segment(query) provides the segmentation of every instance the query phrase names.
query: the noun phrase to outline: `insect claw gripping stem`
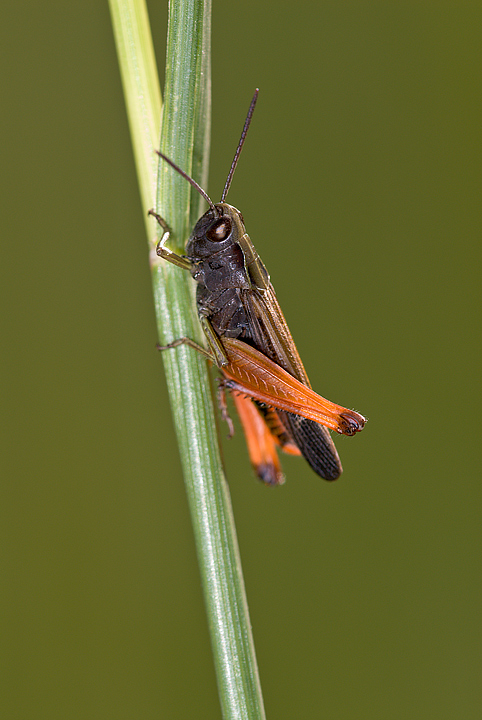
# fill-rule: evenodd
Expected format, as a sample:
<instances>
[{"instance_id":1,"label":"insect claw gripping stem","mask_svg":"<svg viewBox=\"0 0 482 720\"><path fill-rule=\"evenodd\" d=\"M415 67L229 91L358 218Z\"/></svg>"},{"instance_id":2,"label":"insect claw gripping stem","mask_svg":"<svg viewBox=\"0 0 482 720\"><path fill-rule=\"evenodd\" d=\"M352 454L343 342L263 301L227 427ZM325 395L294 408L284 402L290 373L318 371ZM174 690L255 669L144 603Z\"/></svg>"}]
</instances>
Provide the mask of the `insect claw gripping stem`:
<instances>
[{"instance_id":1,"label":"insect claw gripping stem","mask_svg":"<svg viewBox=\"0 0 482 720\"><path fill-rule=\"evenodd\" d=\"M205 349L197 343L189 338L183 337L172 342L164 346L156 343L156 348L160 351L171 349L178 347L182 345L186 345L192 348L203 355L213 363L213 357L209 351Z\"/></svg>"},{"instance_id":2,"label":"insect claw gripping stem","mask_svg":"<svg viewBox=\"0 0 482 720\"><path fill-rule=\"evenodd\" d=\"M229 413L226 399L225 384L221 378L219 381L217 393L218 402L218 406L220 410L222 420L226 422L228 426L228 438L231 439L234 435L234 425Z\"/></svg>"},{"instance_id":3,"label":"insect claw gripping stem","mask_svg":"<svg viewBox=\"0 0 482 720\"><path fill-rule=\"evenodd\" d=\"M152 209L151 209L147 212L148 216L152 216L157 220L158 224L162 227L164 231L170 233L170 228L164 219Z\"/></svg>"},{"instance_id":4,"label":"insect claw gripping stem","mask_svg":"<svg viewBox=\"0 0 482 720\"><path fill-rule=\"evenodd\" d=\"M165 246L170 236L171 232L169 225L163 218L152 209L148 210L148 216L153 216L162 228L164 232L156 247L156 252L158 256L185 270L191 271L191 262L186 257L178 255Z\"/></svg>"}]
</instances>

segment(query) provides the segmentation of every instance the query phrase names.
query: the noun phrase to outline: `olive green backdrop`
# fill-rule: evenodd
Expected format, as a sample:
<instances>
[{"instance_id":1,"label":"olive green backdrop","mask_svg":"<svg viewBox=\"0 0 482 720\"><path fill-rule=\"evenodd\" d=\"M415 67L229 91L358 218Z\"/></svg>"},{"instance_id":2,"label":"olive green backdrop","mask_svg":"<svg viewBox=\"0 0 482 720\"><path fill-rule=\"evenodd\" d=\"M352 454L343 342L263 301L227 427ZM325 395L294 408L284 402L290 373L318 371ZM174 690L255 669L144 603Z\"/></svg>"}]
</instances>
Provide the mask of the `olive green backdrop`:
<instances>
[{"instance_id":1,"label":"olive green backdrop","mask_svg":"<svg viewBox=\"0 0 482 720\"><path fill-rule=\"evenodd\" d=\"M219 198L254 87L261 87L259 103L229 198L242 211L250 234L268 268L314 388L328 398L361 411L370 421L361 436L336 439L345 473L336 484L323 483L300 459L285 457L286 485L267 489L253 479L240 430L224 447L268 719L316 718L374 720L481 718L481 565L480 379L481 101L480 4L472 2L214 2L213 24L213 140L209 193ZM156 338L144 226L107 5L92 2L11 4L2 21L2 283L3 535L3 717L13 720L219 719L220 713L191 529ZM150 2L150 14L162 73L167 6Z\"/></svg>"}]
</instances>

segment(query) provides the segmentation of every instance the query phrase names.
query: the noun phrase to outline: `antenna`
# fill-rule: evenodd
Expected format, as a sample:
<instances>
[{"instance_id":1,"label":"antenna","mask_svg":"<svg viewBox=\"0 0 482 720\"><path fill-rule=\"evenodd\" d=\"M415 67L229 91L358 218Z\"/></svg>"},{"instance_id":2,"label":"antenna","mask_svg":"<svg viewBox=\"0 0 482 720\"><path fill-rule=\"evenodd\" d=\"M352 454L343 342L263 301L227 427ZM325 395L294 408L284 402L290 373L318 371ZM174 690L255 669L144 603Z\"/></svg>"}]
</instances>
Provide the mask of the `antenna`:
<instances>
[{"instance_id":1,"label":"antenna","mask_svg":"<svg viewBox=\"0 0 482 720\"><path fill-rule=\"evenodd\" d=\"M156 153L184 178L200 193L207 202L213 211L216 213L218 212L214 204L207 194L196 181L192 178L171 160L161 152L156 150Z\"/></svg>"},{"instance_id":2,"label":"antenna","mask_svg":"<svg viewBox=\"0 0 482 720\"><path fill-rule=\"evenodd\" d=\"M220 203L224 202L230 187L234 173L249 127L256 103L259 91L257 87L253 96L248 112L237 148L224 188Z\"/></svg>"}]
</instances>

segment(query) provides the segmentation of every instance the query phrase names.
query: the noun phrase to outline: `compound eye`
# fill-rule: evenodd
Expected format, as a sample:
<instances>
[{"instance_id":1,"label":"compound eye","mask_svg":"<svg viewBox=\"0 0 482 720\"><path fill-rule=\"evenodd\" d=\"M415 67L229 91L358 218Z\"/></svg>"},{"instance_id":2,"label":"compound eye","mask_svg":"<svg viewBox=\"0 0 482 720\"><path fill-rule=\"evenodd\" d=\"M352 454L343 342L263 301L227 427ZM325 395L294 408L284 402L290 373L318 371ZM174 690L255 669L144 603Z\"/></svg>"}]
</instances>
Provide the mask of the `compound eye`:
<instances>
[{"instance_id":1,"label":"compound eye","mask_svg":"<svg viewBox=\"0 0 482 720\"><path fill-rule=\"evenodd\" d=\"M231 220L227 217L222 217L213 224L206 233L208 239L213 242L219 242L225 240L229 235L231 231L232 227Z\"/></svg>"}]
</instances>

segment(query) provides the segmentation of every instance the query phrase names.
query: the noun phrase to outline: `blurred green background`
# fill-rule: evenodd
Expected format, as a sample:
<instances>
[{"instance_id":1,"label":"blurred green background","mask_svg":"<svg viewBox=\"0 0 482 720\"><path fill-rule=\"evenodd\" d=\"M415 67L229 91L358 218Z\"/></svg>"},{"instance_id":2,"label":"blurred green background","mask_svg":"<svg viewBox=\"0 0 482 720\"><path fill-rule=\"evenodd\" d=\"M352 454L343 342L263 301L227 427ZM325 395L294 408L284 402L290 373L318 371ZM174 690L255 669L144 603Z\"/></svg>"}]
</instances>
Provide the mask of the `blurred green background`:
<instances>
[{"instance_id":1,"label":"blurred green background","mask_svg":"<svg viewBox=\"0 0 482 720\"><path fill-rule=\"evenodd\" d=\"M300 458L282 458L288 482L280 489L265 488L253 478L240 429L224 448L268 719L316 718L374 720L480 718L482 695L480 520L482 505L479 431L480 375L481 101L480 4L471 2L249 2L213 4L213 135L209 194L219 198L254 87L260 86L259 104L228 200L243 211L249 233L268 268L314 388L329 399L359 410L371 419L361 436L336 439L345 473L334 485L321 481ZM10 4L1 24L2 67L3 389L3 631L2 715L10 720L100 718L104 720L218 718L220 714L194 546L156 336L143 220L108 10L104 2ZM167 3L148 3L162 78L165 46Z\"/></svg>"}]
</instances>

